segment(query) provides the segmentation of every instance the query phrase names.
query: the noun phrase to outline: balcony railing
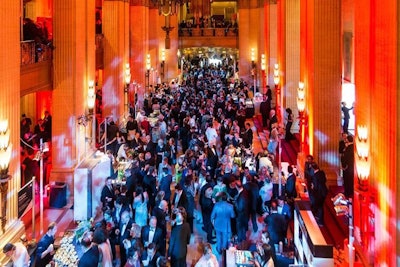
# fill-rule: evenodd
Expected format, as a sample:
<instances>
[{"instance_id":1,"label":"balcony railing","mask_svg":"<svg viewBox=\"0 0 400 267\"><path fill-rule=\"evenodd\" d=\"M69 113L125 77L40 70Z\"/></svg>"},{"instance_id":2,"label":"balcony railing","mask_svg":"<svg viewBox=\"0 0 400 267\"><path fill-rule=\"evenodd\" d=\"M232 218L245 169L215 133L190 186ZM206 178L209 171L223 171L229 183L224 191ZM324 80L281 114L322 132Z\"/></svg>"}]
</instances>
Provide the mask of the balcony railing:
<instances>
[{"instance_id":1,"label":"balcony railing","mask_svg":"<svg viewBox=\"0 0 400 267\"><path fill-rule=\"evenodd\" d=\"M27 65L46 61L51 60L52 56L52 48L50 45L40 44L35 43L35 41L31 40L27 40L29 41L21 41L21 65Z\"/></svg>"},{"instance_id":2,"label":"balcony railing","mask_svg":"<svg viewBox=\"0 0 400 267\"><path fill-rule=\"evenodd\" d=\"M238 28L226 27L228 28L179 28L179 37L225 37L231 37L238 36Z\"/></svg>"}]
</instances>

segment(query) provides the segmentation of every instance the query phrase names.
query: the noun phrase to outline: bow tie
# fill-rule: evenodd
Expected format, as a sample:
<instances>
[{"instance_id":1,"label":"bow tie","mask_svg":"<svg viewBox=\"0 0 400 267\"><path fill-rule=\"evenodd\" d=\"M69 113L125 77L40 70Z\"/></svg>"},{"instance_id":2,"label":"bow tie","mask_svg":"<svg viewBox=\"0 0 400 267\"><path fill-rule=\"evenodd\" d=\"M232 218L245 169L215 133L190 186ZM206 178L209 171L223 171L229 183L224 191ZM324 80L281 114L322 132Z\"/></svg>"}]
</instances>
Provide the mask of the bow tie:
<instances>
[{"instance_id":1,"label":"bow tie","mask_svg":"<svg viewBox=\"0 0 400 267\"><path fill-rule=\"evenodd\" d=\"M155 230L155 228L149 228L151 229L149 230L154 232Z\"/></svg>"}]
</instances>

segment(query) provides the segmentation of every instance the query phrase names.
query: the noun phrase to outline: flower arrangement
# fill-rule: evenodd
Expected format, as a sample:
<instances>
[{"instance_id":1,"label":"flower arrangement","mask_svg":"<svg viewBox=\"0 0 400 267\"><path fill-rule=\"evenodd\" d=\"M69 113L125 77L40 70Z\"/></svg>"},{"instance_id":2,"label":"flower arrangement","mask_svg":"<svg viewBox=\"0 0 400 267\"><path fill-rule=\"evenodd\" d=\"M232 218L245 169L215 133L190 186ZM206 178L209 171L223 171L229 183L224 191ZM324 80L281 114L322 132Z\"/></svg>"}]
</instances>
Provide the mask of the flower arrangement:
<instances>
[{"instance_id":1,"label":"flower arrangement","mask_svg":"<svg viewBox=\"0 0 400 267\"><path fill-rule=\"evenodd\" d=\"M82 237L84 233L88 231L94 227L94 219L92 218L88 219L90 220L86 220L80 221L79 220L78 225L75 231L75 235L76 239L80 242Z\"/></svg>"}]
</instances>

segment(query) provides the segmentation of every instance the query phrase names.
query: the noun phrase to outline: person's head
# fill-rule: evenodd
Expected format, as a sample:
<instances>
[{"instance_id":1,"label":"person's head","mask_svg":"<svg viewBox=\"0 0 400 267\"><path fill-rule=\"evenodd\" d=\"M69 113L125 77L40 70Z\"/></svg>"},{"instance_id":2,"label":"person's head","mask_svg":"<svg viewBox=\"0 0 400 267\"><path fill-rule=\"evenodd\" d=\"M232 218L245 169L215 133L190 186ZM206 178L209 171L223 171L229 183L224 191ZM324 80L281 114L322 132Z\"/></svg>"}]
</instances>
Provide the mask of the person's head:
<instances>
[{"instance_id":1,"label":"person's head","mask_svg":"<svg viewBox=\"0 0 400 267\"><path fill-rule=\"evenodd\" d=\"M308 163L309 162L310 163L314 161L314 159L312 155L307 155L306 159Z\"/></svg>"},{"instance_id":2,"label":"person's head","mask_svg":"<svg viewBox=\"0 0 400 267\"><path fill-rule=\"evenodd\" d=\"M112 211L110 209L106 209L108 210L105 210L103 216L105 221L110 221L112 218Z\"/></svg>"},{"instance_id":3,"label":"person's head","mask_svg":"<svg viewBox=\"0 0 400 267\"><path fill-rule=\"evenodd\" d=\"M175 191L179 193L183 193L182 192L183 189L181 184L179 183L178 182L175 186Z\"/></svg>"},{"instance_id":4,"label":"person's head","mask_svg":"<svg viewBox=\"0 0 400 267\"><path fill-rule=\"evenodd\" d=\"M212 254L212 248L210 244L211 243L205 243L204 245L203 243L202 253L204 257L208 260L211 258Z\"/></svg>"},{"instance_id":5,"label":"person's head","mask_svg":"<svg viewBox=\"0 0 400 267\"><path fill-rule=\"evenodd\" d=\"M288 172L289 174L293 173L293 168L290 164L288 167Z\"/></svg>"},{"instance_id":6,"label":"person's head","mask_svg":"<svg viewBox=\"0 0 400 267\"><path fill-rule=\"evenodd\" d=\"M157 263L157 267L167 267L168 261L166 257L162 256L160 256L157 260L156 265Z\"/></svg>"},{"instance_id":7,"label":"person's head","mask_svg":"<svg viewBox=\"0 0 400 267\"><path fill-rule=\"evenodd\" d=\"M123 204L123 200L122 197L117 197L114 203L116 208L121 208Z\"/></svg>"},{"instance_id":8,"label":"person's head","mask_svg":"<svg viewBox=\"0 0 400 267\"><path fill-rule=\"evenodd\" d=\"M272 249L270 245L265 243L261 245L258 245L257 247L257 251L263 260L264 262L269 260L272 256Z\"/></svg>"},{"instance_id":9,"label":"person's head","mask_svg":"<svg viewBox=\"0 0 400 267\"><path fill-rule=\"evenodd\" d=\"M347 142L349 143L353 143L354 139L353 136L349 135L347 137Z\"/></svg>"},{"instance_id":10,"label":"person's head","mask_svg":"<svg viewBox=\"0 0 400 267\"><path fill-rule=\"evenodd\" d=\"M319 168L318 164L314 162L314 163L311 164L311 167L315 170L319 170Z\"/></svg>"},{"instance_id":11,"label":"person's head","mask_svg":"<svg viewBox=\"0 0 400 267\"><path fill-rule=\"evenodd\" d=\"M139 254L138 249L137 249L133 246L131 246L127 251L127 257L129 261L137 261L139 258Z\"/></svg>"},{"instance_id":12,"label":"person's head","mask_svg":"<svg viewBox=\"0 0 400 267\"><path fill-rule=\"evenodd\" d=\"M168 210L168 205L167 201L163 200L161 200L159 206L159 208L163 210L165 212L169 211Z\"/></svg>"},{"instance_id":13,"label":"person's head","mask_svg":"<svg viewBox=\"0 0 400 267\"><path fill-rule=\"evenodd\" d=\"M106 185L108 186L112 186L112 181L114 180L110 177L107 177L106 180Z\"/></svg>"},{"instance_id":14,"label":"person's head","mask_svg":"<svg viewBox=\"0 0 400 267\"><path fill-rule=\"evenodd\" d=\"M157 217L155 216L151 216L149 222L149 226L153 228L156 228L157 224Z\"/></svg>"},{"instance_id":15,"label":"person's head","mask_svg":"<svg viewBox=\"0 0 400 267\"><path fill-rule=\"evenodd\" d=\"M267 244L271 241L270 240L269 232L265 230L265 231L262 232L261 237L261 241L263 244Z\"/></svg>"},{"instance_id":16,"label":"person's head","mask_svg":"<svg viewBox=\"0 0 400 267\"><path fill-rule=\"evenodd\" d=\"M121 215L121 222L126 224L127 223L129 222L130 218L130 213L128 211L124 211Z\"/></svg>"},{"instance_id":17,"label":"person's head","mask_svg":"<svg viewBox=\"0 0 400 267\"><path fill-rule=\"evenodd\" d=\"M104 229L100 227L101 228L97 228L93 233L93 242L97 244L101 244L107 241L107 235Z\"/></svg>"},{"instance_id":18,"label":"person's head","mask_svg":"<svg viewBox=\"0 0 400 267\"><path fill-rule=\"evenodd\" d=\"M139 238L141 235L141 229L140 225L139 225L135 223L133 223L131 227L131 229L130 234L132 238Z\"/></svg>"},{"instance_id":19,"label":"person's head","mask_svg":"<svg viewBox=\"0 0 400 267\"><path fill-rule=\"evenodd\" d=\"M283 206L285 202L285 196L281 195L282 196L279 196L277 200L278 204L278 206Z\"/></svg>"},{"instance_id":20,"label":"person's head","mask_svg":"<svg viewBox=\"0 0 400 267\"><path fill-rule=\"evenodd\" d=\"M176 215L175 221L178 225L183 223L184 219L182 214L181 212L177 212Z\"/></svg>"},{"instance_id":21,"label":"person's head","mask_svg":"<svg viewBox=\"0 0 400 267\"><path fill-rule=\"evenodd\" d=\"M89 231L88 231L84 233L82 237L81 244L86 248L90 247L91 243L92 245L93 237L93 232Z\"/></svg>"},{"instance_id":22,"label":"person's head","mask_svg":"<svg viewBox=\"0 0 400 267\"><path fill-rule=\"evenodd\" d=\"M57 224L55 222L51 222L48 226L47 234L54 237L57 231Z\"/></svg>"},{"instance_id":23,"label":"person's head","mask_svg":"<svg viewBox=\"0 0 400 267\"><path fill-rule=\"evenodd\" d=\"M7 243L3 248L3 252L7 257L11 257L13 254L16 248L15 245L14 245L11 243Z\"/></svg>"}]
</instances>

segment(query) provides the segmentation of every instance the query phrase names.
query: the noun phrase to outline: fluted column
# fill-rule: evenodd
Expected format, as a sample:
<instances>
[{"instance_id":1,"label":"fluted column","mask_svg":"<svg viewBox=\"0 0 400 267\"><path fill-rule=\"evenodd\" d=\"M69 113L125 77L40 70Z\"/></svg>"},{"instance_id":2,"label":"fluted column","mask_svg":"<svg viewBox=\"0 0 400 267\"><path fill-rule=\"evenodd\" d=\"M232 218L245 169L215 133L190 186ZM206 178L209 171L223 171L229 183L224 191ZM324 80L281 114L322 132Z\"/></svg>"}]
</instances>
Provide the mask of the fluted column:
<instances>
[{"instance_id":1,"label":"fluted column","mask_svg":"<svg viewBox=\"0 0 400 267\"><path fill-rule=\"evenodd\" d=\"M17 193L20 187L20 181L21 177L20 170L20 143L19 139L20 127L20 42L20 23L19 19L20 13L20 6L19 1L0 1L0 10L2 10L2 19L0 23L1 30L0 37L2 40L2 48L0 51L0 86L1 90L0 105L0 120L8 120L8 130L10 134L10 143L13 149L9 169L10 179L7 183L8 187L7 195L6 216L7 222L5 226L6 233L1 233L0 240L0 247L2 247L15 236L17 231L21 230L22 225L17 220L18 197ZM2 253L0 261L6 256Z\"/></svg>"},{"instance_id":2,"label":"fluted column","mask_svg":"<svg viewBox=\"0 0 400 267\"><path fill-rule=\"evenodd\" d=\"M282 27L283 47L280 58L281 58L280 66L284 70L284 74L282 77L283 82L284 82L282 90L283 96L283 109L287 108L291 108L296 119L298 114L297 109L297 93L298 83L300 80L300 1L296 0L286 0L278 2L283 4L281 11L284 18ZM294 123L292 127L292 131L298 131L298 123Z\"/></svg>"},{"instance_id":3,"label":"fluted column","mask_svg":"<svg viewBox=\"0 0 400 267\"><path fill-rule=\"evenodd\" d=\"M84 1L78 0L54 0L54 7L54 42L55 49L53 53L54 57L54 82L52 112L53 119L52 130L52 161L53 167L50 179L53 181L63 181L67 183L71 193L73 193L73 170L82 158L85 148L90 147L85 141L86 128L78 124L78 117L85 114L87 102L88 80L95 80L95 4L94 0L88 0Z\"/></svg>"},{"instance_id":4,"label":"fluted column","mask_svg":"<svg viewBox=\"0 0 400 267\"><path fill-rule=\"evenodd\" d=\"M263 20L254 19L258 18L263 10L263 5L259 5L259 2L256 0L238 0L239 26L239 53L240 57L239 66L239 76L245 79L252 87L253 83L253 77L251 76L252 66L251 53L251 49L254 49L255 57L255 63L257 64L257 68L260 69L260 60L261 54L264 49L260 47L263 43L260 39L259 33L262 29L263 25Z\"/></svg>"},{"instance_id":5,"label":"fluted column","mask_svg":"<svg viewBox=\"0 0 400 267\"><path fill-rule=\"evenodd\" d=\"M103 116L112 116L114 120L119 119L124 113L124 89L125 85L124 78L124 72L125 64L129 63L129 2L126 0L105 0L103 4L103 23L104 45L104 75L103 98Z\"/></svg>"},{"instance_id":6,"label":"fluted column","mask_svg":"<svg viewBox=\"0 0 400 267\"><path fill-rule=\"evenodd\" d=\"M306 89L306 106L308 118L308 127L309 149L310 153L314 155L321 168L327 173L329 184L336 184L337 173L339 169L338 145L341 127L341 115L340 111L341 91L341 64L340 33L341 22L340 21L340 1L310 0L300 1L301 40L300 38L301 50L301 80L304 80Z\"/></svg>"}]
</instances>

